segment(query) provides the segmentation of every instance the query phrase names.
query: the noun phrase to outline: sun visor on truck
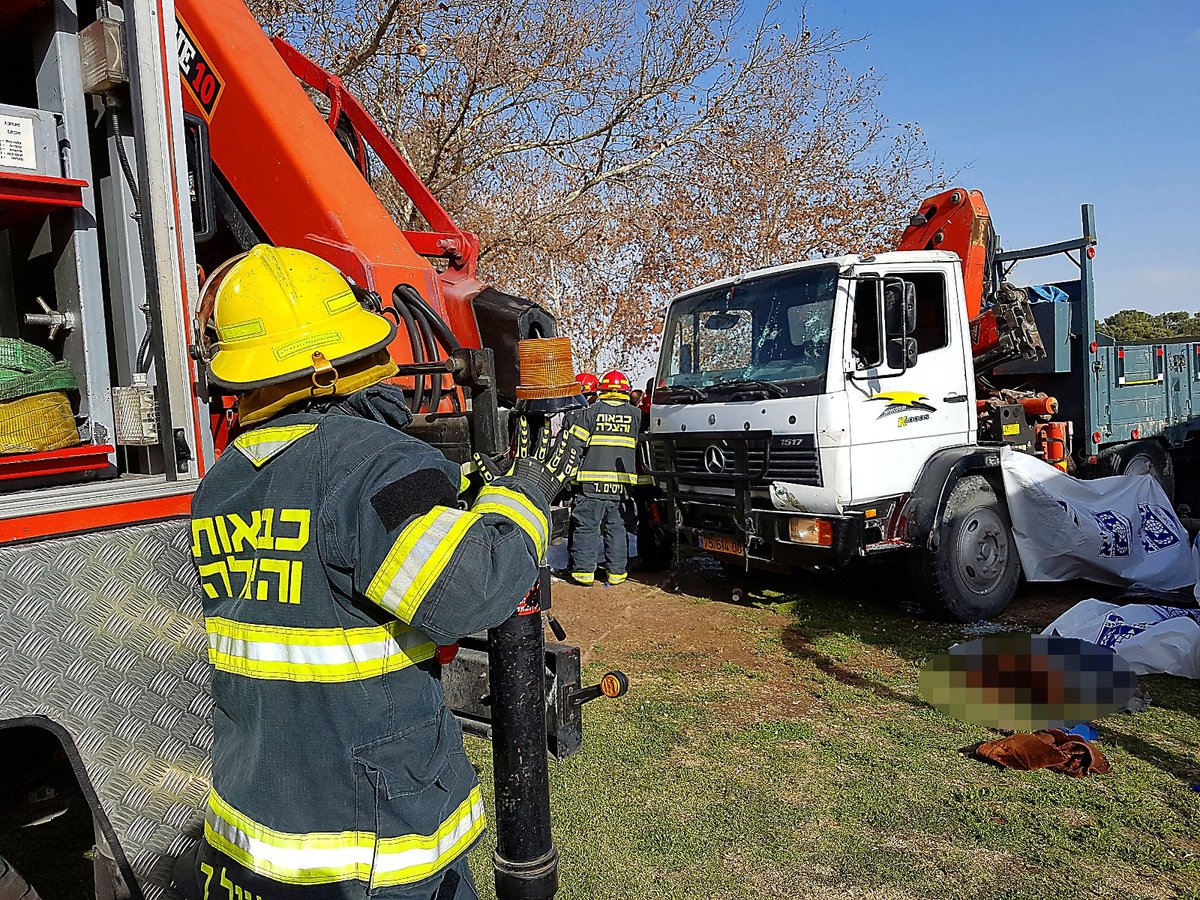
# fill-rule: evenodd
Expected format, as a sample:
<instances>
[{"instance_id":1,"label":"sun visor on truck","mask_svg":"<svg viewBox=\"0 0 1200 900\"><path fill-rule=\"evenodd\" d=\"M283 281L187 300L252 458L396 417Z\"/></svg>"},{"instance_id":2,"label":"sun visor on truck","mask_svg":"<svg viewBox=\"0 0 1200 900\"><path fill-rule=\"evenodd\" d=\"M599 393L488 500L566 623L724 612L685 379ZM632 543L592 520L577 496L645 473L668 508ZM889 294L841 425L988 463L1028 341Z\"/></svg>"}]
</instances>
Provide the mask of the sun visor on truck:
<instances>
[{"instance_id":1,"label":"sun visor on truck","mask_svg":"<svg viewBox=\"0 0 1200 900\"><path fill-rule=\"evenodd\" d=\"M519 369L518 342L531 338L557 337L556 319L541 306L529 300L502 292L490 287L480 292L473 301L483 347L494 351L497 391L501 402L511 405L515 403Z\"/></svg>"}]
</instances>

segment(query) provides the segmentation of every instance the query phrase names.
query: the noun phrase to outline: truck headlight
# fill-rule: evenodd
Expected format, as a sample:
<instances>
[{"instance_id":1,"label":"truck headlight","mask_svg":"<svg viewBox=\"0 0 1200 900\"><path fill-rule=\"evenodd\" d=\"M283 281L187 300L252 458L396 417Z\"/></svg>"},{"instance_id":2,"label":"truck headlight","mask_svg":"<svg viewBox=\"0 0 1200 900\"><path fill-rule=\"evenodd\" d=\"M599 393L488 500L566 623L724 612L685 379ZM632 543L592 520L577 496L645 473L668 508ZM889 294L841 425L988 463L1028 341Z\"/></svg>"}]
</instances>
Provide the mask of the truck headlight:
<instances>
[{"instance_id":1,"label":"truck headlight","mask_svg":"<svg viewBox=\"0 0 1200 900\"><path fill-rule=\"evenodd\" d=\"M832 524L826 520L807 517L790 517L789 522L788 537L791 542L795 543L822 546L832 546L833 540Z\"/></svg>"}]
</instances>

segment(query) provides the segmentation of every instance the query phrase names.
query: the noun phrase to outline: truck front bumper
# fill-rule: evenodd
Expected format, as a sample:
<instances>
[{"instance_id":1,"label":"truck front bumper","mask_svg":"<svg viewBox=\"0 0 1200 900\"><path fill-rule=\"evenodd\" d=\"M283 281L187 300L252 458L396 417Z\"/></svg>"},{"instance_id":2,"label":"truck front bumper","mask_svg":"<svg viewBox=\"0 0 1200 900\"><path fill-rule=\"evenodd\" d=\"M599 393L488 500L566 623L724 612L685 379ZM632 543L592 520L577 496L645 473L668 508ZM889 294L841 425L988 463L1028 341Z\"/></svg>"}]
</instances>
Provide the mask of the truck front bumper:
<instances>
[{"instance_id":1,"label":"truck front bumper","mask_svg":"<svg viewBox=\"0 0 1200 900\"><path fill-rule=\"evenodd\" d=\"M721 537L741 543L745 549L745 557L754 568L785 570L799 568L837 567L862 554L864 525L863 514L830 515L789 512L756 508L750 510L739 528L739 514L733 506L707 500L698 500L677 494L675 501L676 534L681 555L712 554L729 561L743 559L740 555L700 546L703 537ZM789 539L789 525L792 518L812 519L827 524L829 536L828 544L800 543Z\"/></svg>"}]
</instances>

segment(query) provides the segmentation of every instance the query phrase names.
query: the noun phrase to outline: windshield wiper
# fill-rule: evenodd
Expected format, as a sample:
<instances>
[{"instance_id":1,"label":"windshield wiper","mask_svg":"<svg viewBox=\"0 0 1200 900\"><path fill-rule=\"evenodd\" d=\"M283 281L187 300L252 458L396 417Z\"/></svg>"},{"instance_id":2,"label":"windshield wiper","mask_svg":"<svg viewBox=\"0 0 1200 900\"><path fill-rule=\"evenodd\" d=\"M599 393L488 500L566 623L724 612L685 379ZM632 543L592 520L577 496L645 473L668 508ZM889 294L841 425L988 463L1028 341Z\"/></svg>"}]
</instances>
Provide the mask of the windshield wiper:
<instances>
[{"instance_id":1,"label":"windshield wiper","mask_svg":"<svg viewBox=\"0 0 1200 900\"><path fill-rule=\"evenodd\" d=\"M710 386L709 390L728 390L736 392L765 392L768 396L776 398L787 396L786 389L775 383L757 379L741 379L735 381L719 382Z\"/></svg>"},{"instance_id":2,"label":"windshield wiper","mask_svg":"<svg viewBox=\"0 0 1200 900\"><path fill-rule=\"evenodd\" d=\"M708 395L705 391L693 386L683 385L676 385L668 388L669 398L674 401L683 400L694 402L700 402L706 400Z\"/></svg>"}]
</instances>

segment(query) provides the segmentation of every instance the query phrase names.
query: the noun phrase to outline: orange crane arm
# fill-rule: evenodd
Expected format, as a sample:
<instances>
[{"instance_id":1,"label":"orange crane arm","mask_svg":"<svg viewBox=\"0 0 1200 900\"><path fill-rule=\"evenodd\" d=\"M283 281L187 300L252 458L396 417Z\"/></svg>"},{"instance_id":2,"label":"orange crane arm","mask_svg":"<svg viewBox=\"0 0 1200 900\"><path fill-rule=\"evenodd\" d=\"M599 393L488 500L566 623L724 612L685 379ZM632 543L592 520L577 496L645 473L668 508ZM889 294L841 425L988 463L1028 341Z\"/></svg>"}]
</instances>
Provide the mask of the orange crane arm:
<instances>
[{"instance_id":1,"label":"orange crane arm","mask_svg":"<svg viewBox=\"0 0 1200 900\"><path fill-rule=\"evenodd\" d=\"M924 200L900 239L897 250L943 250L956 253L961 258L968 319L974 319L981 312L994 236L989 212L981 191L954 188Z\"/></svg>"},{"instance_id":2,"label":"orange crane arm","mask_svg":"<svg viewBox=\"0 0 1200 900\"><path fill-rule=\"evenodd\" d=\"M996 238L987 206L981 191L953 188L923 200L899 241L898 250L941 250L957 253L962 268L965 306L969 323L973 358L977 372L981 374L1014 359L1041 359L1045 353L1025 292L1010 285L990 283L991 269L996 248Z\"/></svg>"},{"instance_id":3,"label":"orange crane arm","mask_svg":"<svg viewBox=\"0 0 1200 900\"><path fill-rule=\"evenodd\" d=\"M185 109L207 122L213 164L257 225L273 243L307 250L324 258L387 301L399 285L412 286L448 324L463 347L480 347L480 335L470 300L484 286L473 277L478 240L457 227L404 160L339 81L281 40L272 44L241 0L177 0L178 40ZM366 163L365 143L392 172L434 232L405 232L395 222L360 170ZM297 78L326 94L333 108L328 122L318 110ZM350 124L357 146L354 158L333 131L344 121ZM402 330L391 351L398 363L412 362L412 351ZM424 255L444 257L449 264L441 274Z\"/></svg>"}]
</instances>

